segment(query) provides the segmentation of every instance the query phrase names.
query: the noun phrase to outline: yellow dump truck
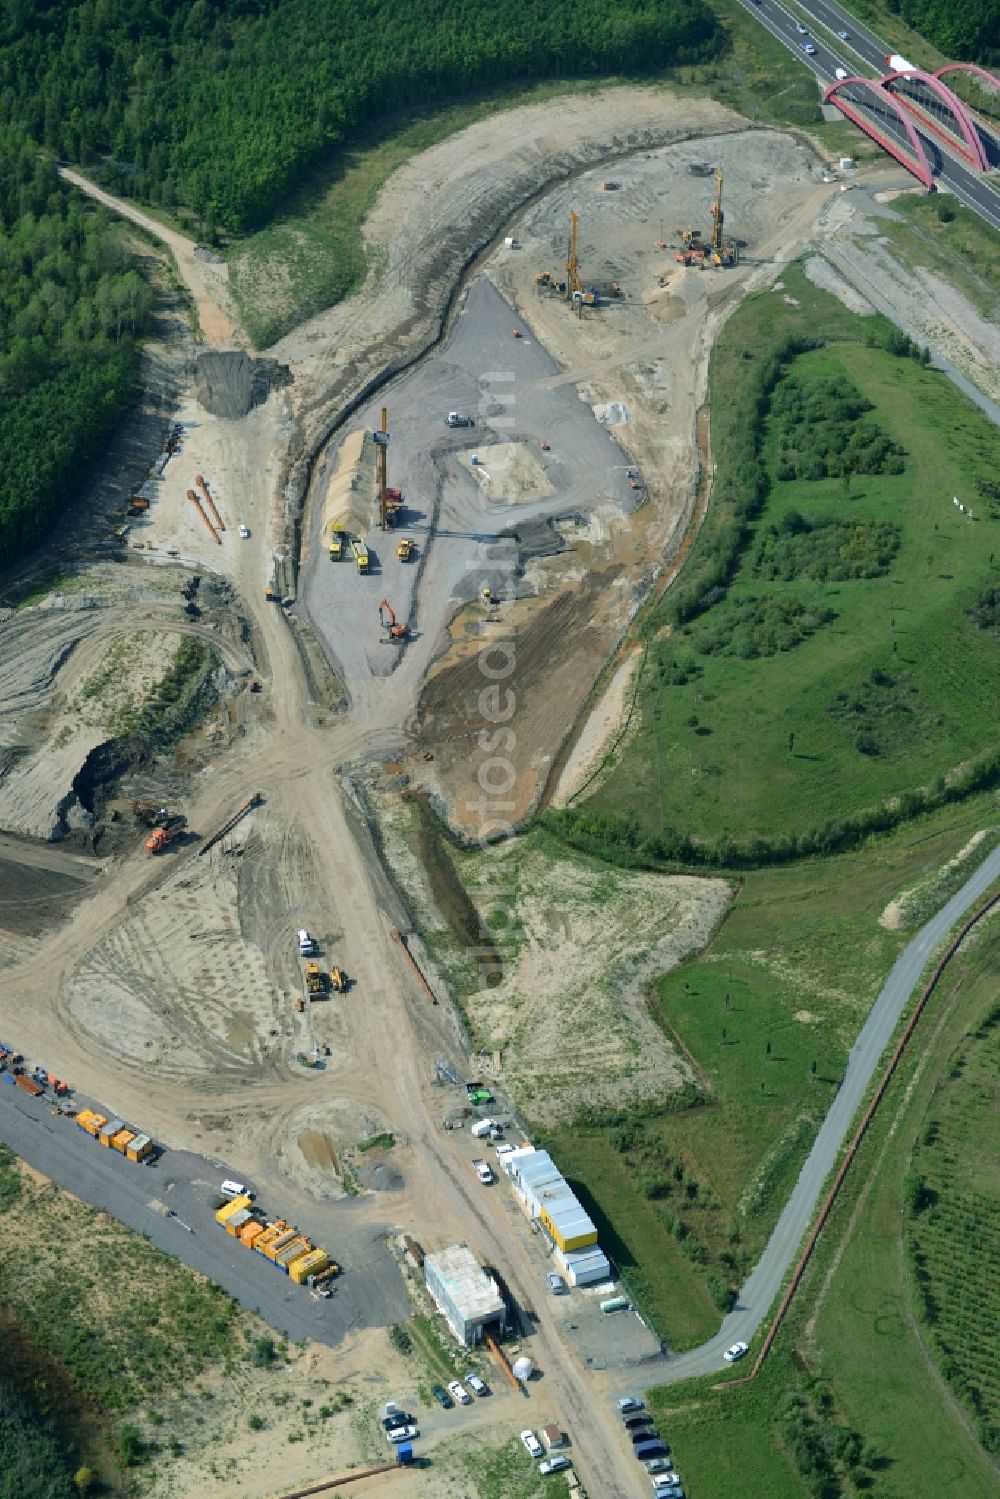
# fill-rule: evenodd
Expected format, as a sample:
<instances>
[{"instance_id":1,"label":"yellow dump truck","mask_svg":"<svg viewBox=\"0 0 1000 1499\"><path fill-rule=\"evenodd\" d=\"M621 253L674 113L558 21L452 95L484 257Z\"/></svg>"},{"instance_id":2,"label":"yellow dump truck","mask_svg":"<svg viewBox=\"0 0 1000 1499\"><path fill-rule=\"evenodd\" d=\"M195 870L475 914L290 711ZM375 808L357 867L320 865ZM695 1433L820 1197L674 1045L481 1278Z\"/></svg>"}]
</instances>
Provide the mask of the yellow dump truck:
<instances>
[{"instance_id":1,"label":"yellow dump truck","mask_svg":"<svg viewBox=\"0 0 1000 1499\"><path fill-rule=\"evenodd\" d=\"M358 538L351 538L350 547L359 573L367 574L369 570L369 552L363 541Z\"/></svg>"},{"instance_id":2,"label":"yellow dump truck","mask_svg":"<svg viewBox=\"0 0 1000 1499\"><path fill-rule=\"evenodd\" d=\"M329 545L329 553L331 560L340 560L343 555L343 536L341 532L337 530L333 530L330 534Z\"/></svg>"},{"instance_id":3,"label":"yellow dump truck","mask_svg":"<svg viewBox=\"0 0 1000 1499\"><path fill-rule=\"evenodd\" d=\"M325 988L325 977L316 961L310 961L306 966L305 972L307 993L310 1000L322 998Z\"/></svg>"}]
</instances>

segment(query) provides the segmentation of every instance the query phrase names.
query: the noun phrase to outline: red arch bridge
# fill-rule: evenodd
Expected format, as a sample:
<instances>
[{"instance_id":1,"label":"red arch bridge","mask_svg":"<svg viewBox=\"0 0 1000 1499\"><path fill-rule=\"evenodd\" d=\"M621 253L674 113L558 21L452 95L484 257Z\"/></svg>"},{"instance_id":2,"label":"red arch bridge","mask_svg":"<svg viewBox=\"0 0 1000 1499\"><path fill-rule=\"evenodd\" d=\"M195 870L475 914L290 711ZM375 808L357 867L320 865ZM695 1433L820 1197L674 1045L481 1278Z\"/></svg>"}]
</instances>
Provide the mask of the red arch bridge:
<instances>
[{"instance_id":1,"label":"red arch bridge","mask_svg":"<svg viewBox=\"0 0 1000 1499\"><path fill-rule=\"evenodd\" d=\"M824 92L823 101L834 106L930 189L935 177L927 146L938 142L961 157L973 169L984 173L992 169L985 144L992 139L977 115L943 79L943 75L963 75L992 91L1000 93L1000 79L974 64L949 63L932 74L910 66L896 67L877 80L854 75L834 81ZM890 65L904 63L904 58L889 58Z\"/></svg>"}]
</instances>

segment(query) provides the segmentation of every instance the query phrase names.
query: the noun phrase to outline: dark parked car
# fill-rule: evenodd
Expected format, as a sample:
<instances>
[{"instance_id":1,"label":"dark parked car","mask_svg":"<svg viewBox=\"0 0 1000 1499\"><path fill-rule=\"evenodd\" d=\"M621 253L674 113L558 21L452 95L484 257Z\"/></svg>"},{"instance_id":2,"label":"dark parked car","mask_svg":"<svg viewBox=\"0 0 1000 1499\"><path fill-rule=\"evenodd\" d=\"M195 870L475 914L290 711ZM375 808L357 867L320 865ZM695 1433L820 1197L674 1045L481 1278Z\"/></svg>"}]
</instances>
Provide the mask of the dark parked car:
<instances>
[{"instance_id":1,"label":"dark parked car","mask_svg":"<svg viewBox=\"0 0 1000 1499\"><path fill-rule=\"evenodd\" d=\"M444 1408L451 1408L453 1405L453 1401L447 1390L439 1384L435 1384L431 1386L431 1393L435 1400Z\"/></svg>"}]
</instances>

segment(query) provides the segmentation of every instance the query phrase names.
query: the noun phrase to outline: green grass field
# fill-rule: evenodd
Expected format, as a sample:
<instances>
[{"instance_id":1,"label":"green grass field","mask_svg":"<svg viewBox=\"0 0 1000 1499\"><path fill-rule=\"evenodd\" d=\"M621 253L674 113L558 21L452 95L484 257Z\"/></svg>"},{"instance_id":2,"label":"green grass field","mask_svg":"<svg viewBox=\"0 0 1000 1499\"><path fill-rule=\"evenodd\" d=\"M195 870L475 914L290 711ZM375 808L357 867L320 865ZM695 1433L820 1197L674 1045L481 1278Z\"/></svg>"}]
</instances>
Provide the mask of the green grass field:
<instances>
[{"instance_id":1,"label":"green grass field","mask_svg":"<svg viewBox=\"0 0 1000 1499\"><path fill-rule=\"evenodd\" d=\"M935 994L857 1160L787 1320L757 1381L728 1388L713 1378L654 1390L648 1398L688 1491L718 1499L742 1499L747 1492L790 1499L807 1499L825 1481L829 1493L870 1493L880 1499L908 1499L931 1488L944 1499L985 1499L996 1492L996 1471L975 1440L972 1423L948 1396L917 1329L910 1273L903 1251L903 1188L914 1144L931 1119L946 1123L949 1103L957 1105L965 1139L995 1128L995 1108L972 1108L950 1075L957 1045L995 1004L1000 938L994 935L969 947ZM995 1168L995 1155L968 1151L969 1170ZM824 1474L815 1465L826 1453L830 1462Z\"/></svg>"},{"instance_id":2,"label":"green grass field","mask_svg":"<svg viewBox=\"0 0 1000 1499\"><path fill-rule=\"evenodd\" d=\"M1000 1003L993 1002L986 1020L963 1039L930 1101L903 1191L910 1217L906 1239L917 1304L940 1369L973 1416L981 1443L1000 1456L1000 1382L996 1358L996 1330L1000 1322L1000 1033ZM1000 939L994 937L989 979L1000 988Z\"/></svg>"},{"instance_id":3,"label":"green grass field","mask_svg":"<svg viewBox=\"0 0 1000 1499\"><path fill-rule=\"evenodd\" d=\"M615 1119L544 1133L540 1138L585 1199L608 1251L624 1271L631 1290L667 1344L677 1349L694 1345L717 1329L721 1313L714 1291L740 1285L770 1232L828 1105L846 1056L881 984L912 929L889 931L878 920L889 903L906 890L935 889L934 908L968 875L996 840L997 797L991 793L939 811L857 853L749 873L717 936L696 960L665 976L650 997L654 1012L693 1067L701 1089L697 1102L680 1095L675 1108L636 1110ZM994 829L988 839L942 877L940 871L984 826Z\"/></svg>"},{"instance_id":4,"label":"green grass field","mask_svg":"<svg viewBox=\"0 0 1000 1499\"><path fill-rule=\"evenodd\" d=\"M762 515L753 525L728 597L678 629L669 628L670 592L648 621L649 654L640 693L642 723L616 767L583 808L629 821L648 834L678 827L698 839L788 836L873 806L886 797L923 786L995 745L995 703L1000 654L995 633L977 627L967 613L983 588L1000 581L1000 527L976 485L994 481L1000 454L998 434L943 375L859 341L869 321L852 315L793 268L784 278L787 298L768 291L750 297L726 325L712 365L713 443L718 462L717 490L725 483L729 424L724 394L764 352L792 332L841 340L795 358L789 372L806 391L818 382L848 380L875 408L860 421L880 427L906 451L905 472L779 481L777 435L768 422L762 456L772 482ZM804 577L773 581L754 574L753 546L764 526L780 525L789 512L858 524L890 521L901 527L901 544L886 576L823 582ZM792 648L752 659L703 651L708 633L729 628L734 607L751 596L835 615ZM694 576L709 557L723 519L710 515L689 565ZM973 508L975 519L960 514L951 500L957 494Z\"/></svg>"},{"instance_id":5,"label":"green grass field","mask_svg":"<svg viewBox=\"0 0 1000 1499\"><path fill-rule=\"evenodd\" d=\"M904 1253L904 1188L914 1144L929 1118L939 1116L934 1091L949 1071L956 1047L996 1002L1000 941L995 934L981 937L955 965L925 1014L909 1064L894 1085L892 1108L859 1158L856 1186L872 1177L818 1311L813 1334L822 1369L834 1383L843 1409L886 1454L887 1463L879 1478L879 1493L890 1499L906 1499L926 1486L928 1472L934 1472L934 1490L946 1499L986 1499L997 1492L997 1472L976 1441L973 1422L952 1398L932 1360L926 1334L919 1332L912 1274ZM955 1261L964 1255L971 1275L988 1275L984 1223L971 1244L967 1233L952 1238L947 1251ZM996 1135L996 1104L972 1112L968 1100L959 1107L984 1144ZM831 1249L844 1237L850 1204L846 1202L831 1226ZM964 1295L977 1294L977 1281L965 1280Z\"/></svg>"},{"instance_id":6,"label":"green grass field","mask_svg":"<svg viewBox=\"0 0 1000 1499\"><path fill-rule=\"evenodd\" d=\"M996 234L965 206L952 199L920 195L901 198L893 204L893 212L901 217L880 219L880 230L888 236L894 252L909 265L923 267L957 286L986 317L995 319L1000 301L1000 261Z\"/></svg>"}]
</instances>

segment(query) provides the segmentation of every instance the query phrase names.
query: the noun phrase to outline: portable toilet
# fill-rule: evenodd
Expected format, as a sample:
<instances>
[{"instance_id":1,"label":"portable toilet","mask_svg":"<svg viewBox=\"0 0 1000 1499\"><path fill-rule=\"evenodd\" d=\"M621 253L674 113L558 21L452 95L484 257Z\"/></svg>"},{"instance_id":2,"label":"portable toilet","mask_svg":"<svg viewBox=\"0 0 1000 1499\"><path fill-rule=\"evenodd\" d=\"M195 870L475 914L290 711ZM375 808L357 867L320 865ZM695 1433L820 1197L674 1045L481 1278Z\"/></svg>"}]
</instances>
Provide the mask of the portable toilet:
<instances>
[{"instance_id":1,"label":"portable toilet","mask_svg":"<svg viewBox=\"0 0 1000 1499\"><path fill-rule=\"evenodd\" d=\"M397 1464L412 1464L414 1461L414 1452L412 1442L399 1443L396 1448Z\"/></svg>"}]
</instances>

